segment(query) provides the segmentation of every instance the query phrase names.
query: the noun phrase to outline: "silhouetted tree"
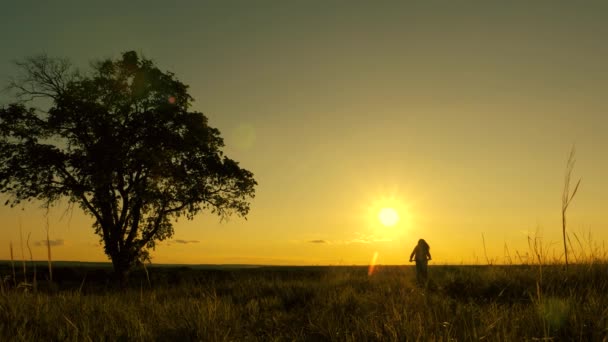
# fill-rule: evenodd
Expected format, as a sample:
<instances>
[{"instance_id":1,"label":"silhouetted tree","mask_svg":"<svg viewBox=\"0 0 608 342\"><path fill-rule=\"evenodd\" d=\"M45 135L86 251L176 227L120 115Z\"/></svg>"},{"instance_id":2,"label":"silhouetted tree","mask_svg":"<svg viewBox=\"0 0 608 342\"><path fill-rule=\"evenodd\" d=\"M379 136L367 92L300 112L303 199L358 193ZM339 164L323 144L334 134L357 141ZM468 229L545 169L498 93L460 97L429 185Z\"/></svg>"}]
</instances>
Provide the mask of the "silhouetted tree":
<instances>
[{"instance_id":1,"label":"silhouetted tree","mask_svg":"<svg viewBox=\"0 0 608 342\"><path fill-rule=\"evenodd\" d=\"M39 200L49 206L63 197L78 205L95 219L93 227L102 240L105 252L111 260L116 274L122 283L135 263L149 259L149 250L154 248L156 243L172 236L174 231L172 221L183 215L190 220L202 210L207 209L223 218L235 213L244 218L250 209L249 200L254 197L256 183L251 172L242 168L222 153L223 141L218 130L208 125L208 120L202 113L188 110L193 99L187 92L187 86L176 79L172 73L159 70L150 60L140 57L134 52L125 52L119 60L105 60L92 64L92 72L85 74L76 73L67 61L40 56L16 63L22 72L21 77L11 81L8 87L15 91L18 101L0 109L0 192L10 195L6 204L15 205L25 200ZM25 107L29 101L40 97L51 100L47 110Z\"/></svg>"}]
</instances>

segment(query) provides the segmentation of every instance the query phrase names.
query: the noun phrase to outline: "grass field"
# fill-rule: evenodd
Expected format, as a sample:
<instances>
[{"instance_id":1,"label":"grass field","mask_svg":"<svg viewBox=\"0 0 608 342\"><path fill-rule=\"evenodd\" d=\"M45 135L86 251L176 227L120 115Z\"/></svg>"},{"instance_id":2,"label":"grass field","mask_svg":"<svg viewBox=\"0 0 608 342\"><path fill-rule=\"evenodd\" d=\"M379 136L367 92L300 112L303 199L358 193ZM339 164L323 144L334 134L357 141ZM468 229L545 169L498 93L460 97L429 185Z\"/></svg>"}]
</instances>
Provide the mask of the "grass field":
<instances>
[{"instance_id":1,"label":"grass field","mask_svg":"<svg viewBox=\"0 0 608 342\"><path fill-rule=\"evenodd\" d=\"M174 267L148 267L149 279L142 270L133 273L128 289L117 289L110 280L110 268L86 266L55 267L53 284L42 281L46 276L39 266L36 288L15 284L11 278L12 270L6 264L0 268L3 279L0 300L0 340L9 341L158 340L240 341L259 340L338 341L397 340L478 341L562 340L608 341L608 264L600 262L586 265L571 265L567 271L561 266L431 266L429 272L431 280L427 288L416 287L413 266L379 266L370 277L366 267L270 267L221 269ZM16 270L17 278L23 277L22 270Z\"/></svg>"}]
</instances>

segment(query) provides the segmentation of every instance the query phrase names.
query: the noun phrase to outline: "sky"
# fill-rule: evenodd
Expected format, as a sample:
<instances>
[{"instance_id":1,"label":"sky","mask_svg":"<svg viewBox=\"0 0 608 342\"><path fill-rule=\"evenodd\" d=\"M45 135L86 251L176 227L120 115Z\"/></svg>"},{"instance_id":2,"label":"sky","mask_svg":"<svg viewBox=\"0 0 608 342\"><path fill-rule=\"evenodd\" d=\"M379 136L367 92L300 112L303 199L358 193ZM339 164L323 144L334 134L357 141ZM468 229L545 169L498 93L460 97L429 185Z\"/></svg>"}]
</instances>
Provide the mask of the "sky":
<instances>
[{"instance_id":1,"label":"sky","mask_svg":"<svg viewBox=\"0 0 608 342\"><path fill-rule=\"evenodd\" d=\"M313 265L366 265L376 253L378 264L408 264L409 253L421 237L429 243L434 264L520 262L530 255L529 237L536 237L548 258L563 259L561 228L561 201L566 163L572 145L577 149L573 180L582 179L579 191L567 212L572 244L600 254L606 252L603 241L608 240L608 100L608 3L599 1L174 1L5 1L0 6L0 83L17 73L13 61L41 53L69 59L85 71L91 61L119 57L121 52L134 50L153 60L160 69L170 71L186 84L195 100L193 109L204 113L225 138L225 153L253 173L259 184L247 220L235 217L224 223L207 211L190 221L183 219L175 223L175 236L152 251L153 263ZM45 213L36 202L16 208L0 207L0 259L9 259L11 242L15 259L28 258L27 237L34 259L46 260L46 250L42 245L48 226L54 260L107 261L89 218L77 208L68 212L64 201ZM392 208L400 218L394 226L385 226L378 217L382 208ZM12 100L3 92L0 105Z\"/></svg>"}]
</instances>

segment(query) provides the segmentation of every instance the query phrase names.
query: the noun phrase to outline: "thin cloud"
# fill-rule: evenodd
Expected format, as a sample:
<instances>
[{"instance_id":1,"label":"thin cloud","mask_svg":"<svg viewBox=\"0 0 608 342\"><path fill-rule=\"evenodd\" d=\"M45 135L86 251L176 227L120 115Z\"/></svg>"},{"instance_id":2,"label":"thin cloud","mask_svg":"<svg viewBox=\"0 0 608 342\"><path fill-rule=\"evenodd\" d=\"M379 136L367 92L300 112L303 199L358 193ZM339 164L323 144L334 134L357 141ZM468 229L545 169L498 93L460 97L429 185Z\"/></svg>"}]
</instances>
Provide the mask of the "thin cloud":
<instances>
[{"instance_id":1,"label":"thin cloud","mask_svg":"<svg viewBox=\"0 0 608 342\"><path fill-rule=\"evenodd\" d=\"M200 243L199 242L201 241L195 240L190 240L176 239L178 240L173 240L173 242L181 244Z\"/></svg>"},{"instance_id":2,"label":"thin cloud","mask_svg":"<svg viewBox=\"0 0 608 342\"><path fill-rule=\"evenodd\" d=\"M352 244L357 243L364 244L368 244L380 242L389 242L394 240L389 238L385 238L370 236L372 237L357 238L350 240L345 241L342 243L347 244Z\"/></svg>"},{"instance_id":3,"label":"thin cloud","mask_svg":"<svg viewBox=\"0 0 608 342\"><path fill-rule=\"evenodd\" d=\"M394 239L385 237L379 236L373 234L369 235L356 232L357 237L349 240L343 241L344 244L354 244L352 243L368 244L380 242L387 242L394 241L392 240Z\"/></svg>"},{"instance_id":4,"label":"thin cloud","mask_svg":"<svg viewBox=\"0 0 608 342\"><path fill-rule=\"evenodd\" d=\"M63 239L58 239L56 240L49 240L49 245L52 247L62 246L65 244ZM47 246L47 240L39 240L34 243L35 246Z\"/></svg>"},{"instance_id":5,"label":"thin cloud","mask_svg":"<svg viewBox=\"0 0 608 342\"><path fill-rule=\"evenodd\" d=\"M382 242L389 242L394 240L391 238L384 237L373 235L367 235L356 232L357 236L351 239L347 240L337 240L333 241L321 239L309 240L305 241L306 243L321 244L348 245L351 244L368 244Z\"/></svg>"}]
</instances>

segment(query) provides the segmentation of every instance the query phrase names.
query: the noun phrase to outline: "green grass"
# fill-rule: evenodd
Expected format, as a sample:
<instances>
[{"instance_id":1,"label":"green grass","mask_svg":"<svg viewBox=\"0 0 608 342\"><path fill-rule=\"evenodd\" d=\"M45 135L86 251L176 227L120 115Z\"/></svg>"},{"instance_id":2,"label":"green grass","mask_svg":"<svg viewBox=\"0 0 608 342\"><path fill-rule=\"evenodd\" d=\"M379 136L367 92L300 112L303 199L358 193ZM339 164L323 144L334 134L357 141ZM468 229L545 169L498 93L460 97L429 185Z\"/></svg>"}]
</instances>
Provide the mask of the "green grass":
<instances>
[{"instance_id":1,"label":"green grass","mask_svg":"<svg viewBox=\"0 0 608 342\"><path fill-rule=\"evenodd\" d=\"M573 265L566 271L560 266L470 266L432 266L429 271L431 282L426 290L415 286L413 267L379 267L374 275L369 278L365 267L286 267L224 270L177 268L150 268L151 288L142 273L134 273L129 289L120 290L101 280L110 275L105 270L77 269L57 272L58 276L72 278L51 286L40 280L38 290L11 287L6 280L0 300L0 340L48 340L67 341L98 340L199 340L203 341L282 340L316 341L413 340L467 341L471 340L508 341L550 338L561 340L601 341L608 339L608 266L605 262L591 265ZM10 274L7 269L0 269L3 276Z\"/></svg>"}]
</instances>

